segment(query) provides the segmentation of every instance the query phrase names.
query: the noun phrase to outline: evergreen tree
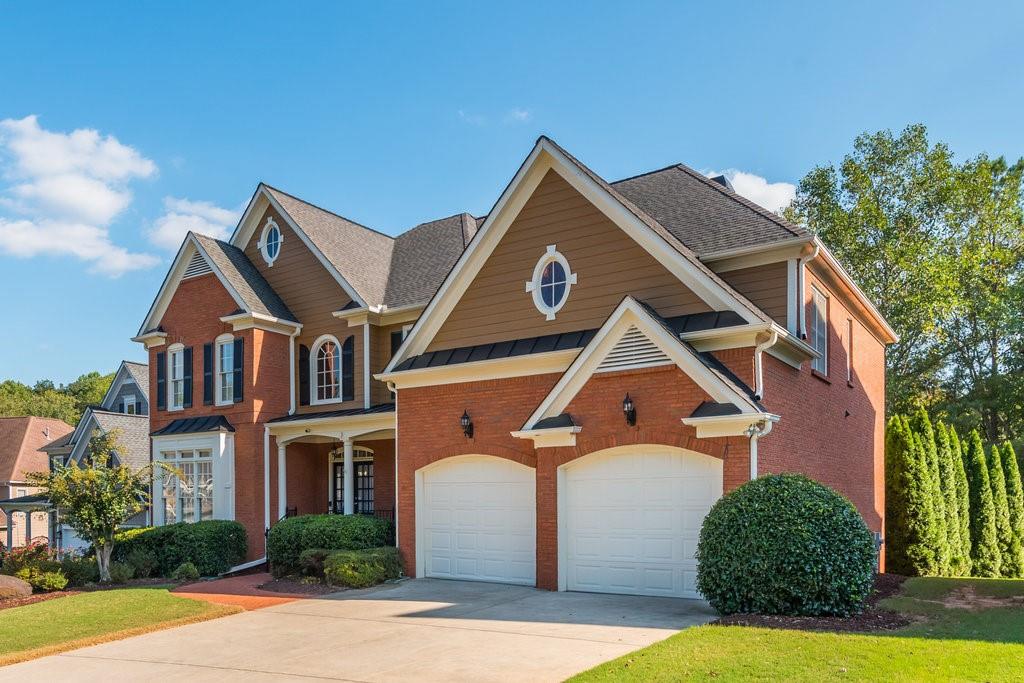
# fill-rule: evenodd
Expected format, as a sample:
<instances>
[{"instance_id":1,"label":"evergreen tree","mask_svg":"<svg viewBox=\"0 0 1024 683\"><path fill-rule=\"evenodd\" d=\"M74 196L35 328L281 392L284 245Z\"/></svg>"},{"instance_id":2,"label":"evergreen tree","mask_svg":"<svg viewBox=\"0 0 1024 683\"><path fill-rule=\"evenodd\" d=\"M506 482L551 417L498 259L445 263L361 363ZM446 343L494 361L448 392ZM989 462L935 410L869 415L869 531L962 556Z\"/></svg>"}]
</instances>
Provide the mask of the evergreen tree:
<instances>
[{"instance_id":1,"label":"evergreen tree","mask_svg":"<svg viewBox=\"0 0 1024 683\"><path fill-rule=\"evenodd\" d=\"M1000 571L1003 576L1012 576L1017 569L1016 564L1013 560L1013 542L1014 536L1010 524L1009 511L1006 487L1001 455L1001 450L998 445L993 445L989 452L987 463L989 471L989 477L995 513L995 523L1001 563Z\"/></svg>"},{"instance_id":2,"label":"evergreen tree","mask_svg":"<svg viewBox=\"0 0 1024 683\"><path fill-rule=\"evenodd\" d=\"M935 562L934 575L948 575L950 571L951 552L948 541L946 509L941 489L941 477L934 431L928 413L921 407L911 419L910 424L923 455L928 476L927 490L932 510L932 541L935 553Z\"/></svg>"},{"instance_id":3,"label":"evergreen tree","mask_svg":"<svg viewBox=\"0 0 1024 683\"><path fill-rule=\"evenodd\" d=\"M964 557L963 546L960 534L961 530L958 491L952 451L948 431L945 425L940 421L936 427L936 446L938 454L940 477L939 483L945 506L946 523L945 527L950 558L948 576L963 576L969 573Z\"/></svg>"},{"instance_id":4,"label":"evergreen tree","mask_svg":"<svg viewBox=\"0 0 1024 683\"><path fill-rule=\"evenodd\" d=\"M962 443L955 429L951 426L948 430L957 491L960 528L960 537L962 545L961 555L964 566L964 575L970 575L972 571L972 559L971 514L969 486L966 474Z\"/></svg>"},{"instance_id":5,"label":"evergreen tree","mask_svg":"<svg viewBox=\"0 0 1024 683\"><path fill-rule=\"evenodd\" d=\"M965 462L970 494L972 552L973 572L975 576L988 577L1000 577L1001 563L995 517L995 510L985 453L978 430L974 430L968 438L965 453Z\"/></svg>"},{"instance_id":6,"label":"evergreen tree","mask_svg":"<svg viewBox=\"0 0 1024 683\"><path fill-rule=\"evenodd\" d=\"M914 437L905 418L897 415L890 419L886 435L886 561L889 570L895 573L910 575L928 575L935 570L935 554L932 539L934 533L927 490L928 477L921 451L916 447Z\"/></svg>"},{"instance_id":7,"label":"evergreen tree","mask_svg":"<svg viewBox=\"0 0 1024 683\"><path fill-rule=\"evenodd\" d=\"M1016 544L1014 558L1016 565L1016 573L1013 575L1019 577L1024 576L1024 488L1015 452L1011 443L1007 442L1003 445L1002 462L1006 483L1010 524Z\"/></svg>"}]
</instances>

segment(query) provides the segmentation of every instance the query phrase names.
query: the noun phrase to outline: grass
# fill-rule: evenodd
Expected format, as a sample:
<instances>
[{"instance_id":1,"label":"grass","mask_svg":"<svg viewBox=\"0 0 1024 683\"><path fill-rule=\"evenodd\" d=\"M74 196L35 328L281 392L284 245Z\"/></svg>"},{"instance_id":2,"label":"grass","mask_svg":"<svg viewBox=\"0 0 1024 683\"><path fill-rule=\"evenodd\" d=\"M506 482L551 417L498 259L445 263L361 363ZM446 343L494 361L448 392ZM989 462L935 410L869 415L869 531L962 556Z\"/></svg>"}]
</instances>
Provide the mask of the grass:
<instances>
[{"instance_id":1,"label":"grass","mask_svg":"<svg viewBox=\"0 0 1024 683\"><path fill-rule=\"evenodd\" d=\"M972 610L946 607L941 601L954 590L970 586L977 595L998 598L1024 596L1024 581L920 578L906 581L899 595L882 602L880 606L912 615L918 621L900 630L866 635L709 625L687 629L670 638L580 674L572 681L729 681L733 680L754 681L1019 681L1024 680L1024 607L998 607Z\"/></svg>"},{"instance_id":2,"label":"grass","mask_svg":"<svg viewBox=\"0 0 1024 683\"><path fill-rule=\"evenodd\" d=\"M235 608L174 596L164 587L116 589L82 593L63 598L0 610L0 666L55 653L170 627L218 617L239 611Z\"/></svg>"}]
</instances>

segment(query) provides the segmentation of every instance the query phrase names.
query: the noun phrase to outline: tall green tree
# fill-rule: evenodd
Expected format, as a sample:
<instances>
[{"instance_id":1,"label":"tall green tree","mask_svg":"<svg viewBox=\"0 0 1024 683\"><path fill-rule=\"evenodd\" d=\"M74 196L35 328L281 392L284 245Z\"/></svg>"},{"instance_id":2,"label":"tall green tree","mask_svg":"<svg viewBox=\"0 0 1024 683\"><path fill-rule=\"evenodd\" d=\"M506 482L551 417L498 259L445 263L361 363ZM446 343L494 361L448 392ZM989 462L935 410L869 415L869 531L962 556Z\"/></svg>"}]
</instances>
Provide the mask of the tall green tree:
<instances>
[{"instance_id":1,"label":"tall green tree","mask_svg":"<svg viewBox=\"0 0 1024 683\"><path fill-rule=\"evenodd\" d=\"M1001 569L1001 559L995 518L996 514L985 451L979 431L975 430L968 437L964 456L970 494L972 557L973 572L975 576L988 577L999 577Z\"/></svg>"},{"instance_id":2,"label":"tall green tree","mask_svg":"<svg viewBox=\"0 0 1024 683\"><path fill-rule=\"evenodd\" d=\"M87 406L97 404L101 401L113 379L114 373L103 375L94 371L83 375L66 386L56 387L51 380L41 380L31 387L13 380L0 381L0 416L10 417L28 415L60 419L75 426Z\"/></svg>"},{"instance_id":3,"label":"tall green tree","mask_svg":"<svg viewBox=\"0 0 1024 683\"><path fill-rule=\"evenodd\" d=\"M937 575L949 575L951 561L951 549L948 542L947 519L945 505L940 483L940 469L934 431L929 417L925 409L919 409L908 422L924 459L928 480L926 484L932 519L932 543L935 553L935 565L933 573Z\"/></svg>"},{"instance_id":4,"label":"tall green tree","mask_svg":"<svg viewBox=\"0 0 1024 683\"><path fill-rule=\"evenodd\" d=\"M907 421L902 415L894 415L887 423L885 465L886 475L886 562L889 572L908 575L928 575L935 573L936 557L934 545L934 523L930 495L929 476L924 455L916 443Z\"/></svg>"},{"instance_id":5,"label":"tall green tree","mask_svg":"<svg viewBox=\"0 0 1024 683\"><path fill-rule=\"evenodd\" d=\"M1008 498L1002 459L1001 448L997 445L993 445L989 452L988 463L989 475L995 515L995 523L1001 563L1000 571L1003 576L1010 577L1017 576L1020 571L1019 558L1021 549L1017 538L1011 526Z\"/></svg>"},{"instance_id":6,"label":"tall green tree","mask_svg":"<svg viewBox=\"0 0 1024 683\"><path fill-rule=\"evenodd\" d=\"M953 576L969 576L969 555L965 556L961 535L960 506L956 469L949 433L944 423L940 421L936 426L936 442L939 465L939 484L945 507L946 521L945 527L950 558L947 574Z\"/></svg>"},{"instance_id":7,"label":"tall green tree","mask_svg":"<svg viewBox=\"0 0 1024 683\"><path fill-rule=\"evenodd\" d=\"M972 553L971 523L970 492L964 461L964 451L961 440L954 427L949 427L948 431L957 491L960 527L961 553L965 576L971 574L973 570L971 557Z\"/></svg>"},{"instance_id":8,"label":"tall green tree","mask_svg":"<svg viewBox=\"0 0 1024 683\"><path fill-rule=\"evenodd\" d=\"M1002 462L1006 483L1010 525L1016 540L1016 554L1014 558L1017 568L1016 576L1024 576L1024 492L1019 465L1012 443L1007 442L1003 445L1002 456Z\"/></svg>"}]
</instances>

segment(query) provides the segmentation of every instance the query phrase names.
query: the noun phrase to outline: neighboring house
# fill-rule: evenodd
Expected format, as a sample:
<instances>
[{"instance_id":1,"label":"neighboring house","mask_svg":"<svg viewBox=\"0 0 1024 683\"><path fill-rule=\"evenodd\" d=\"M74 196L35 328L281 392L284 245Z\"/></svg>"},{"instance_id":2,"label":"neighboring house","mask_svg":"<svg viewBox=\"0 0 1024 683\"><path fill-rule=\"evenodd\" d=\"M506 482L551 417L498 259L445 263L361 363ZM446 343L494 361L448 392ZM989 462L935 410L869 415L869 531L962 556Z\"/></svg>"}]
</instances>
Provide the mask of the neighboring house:
<instances>
[{"instance_id":1,"label":"neighboring house","mask_svg":"<svg viewBox=\"0 0 1024 683\"><path fill-rule=\"evenodd\" d=\"M549 139L542 136L486 217L459 214L417 226L394 239L261 183L228 243L189 233L136 337L150 353L152 458L176 464L183 476L165 478L155 494L154 523L232 518L247 526L253 562L264 554L263 531L285 515L331 512L394 516L407 575L524 583L542 588L694 597L696 593L694 552L702 519L717 497L754 477L770 472L800 471L848 495L879 539L883 524L884 356L895 334L823 244L813 235L735 194L724 178L709 179L681 164L609 184Z\"/></svg>"},{"instance_id":2,"label":"neighboring house","mask_svg":"<svg viewBox=\"0 0 1024 683\"><path fill-rule=\"evenodd\" d=\"M146 365L123 360L99 405L87 407L74 431L68 435L41 448L48 455L51 464L82 464L91 438L98 431L104 433L119 429L120 442L124 449L124 458L114 458L114 464L124 464L138 470L149 465L149 398L148 369ZM72 529L59 522L59 510L51 513L57 517L49 540L53 546L61 550L86 548L89 543L79 538ZM148 525L148 510L136 515L126 523L126 528ZM48 500L40 498L39 505L49 510Z\"/></svg>"},{"instance_id":3,"label":"neighboring house","mask_svg":"<svg viewBox=\"0 0 1024 683\"><path fill-rule=\"evenodd\" d=\"M39 449L49 443L66 439L74 428L59 419L34 417L2 417L0 421L0 539L6 547L20 547L30 540L41 537L46 538L49 533L49 515L36 508L36 502L38 489L29 485L27 475L32 472L45 472L48 467L48 456Z\"/></svg>"}]
</instances>

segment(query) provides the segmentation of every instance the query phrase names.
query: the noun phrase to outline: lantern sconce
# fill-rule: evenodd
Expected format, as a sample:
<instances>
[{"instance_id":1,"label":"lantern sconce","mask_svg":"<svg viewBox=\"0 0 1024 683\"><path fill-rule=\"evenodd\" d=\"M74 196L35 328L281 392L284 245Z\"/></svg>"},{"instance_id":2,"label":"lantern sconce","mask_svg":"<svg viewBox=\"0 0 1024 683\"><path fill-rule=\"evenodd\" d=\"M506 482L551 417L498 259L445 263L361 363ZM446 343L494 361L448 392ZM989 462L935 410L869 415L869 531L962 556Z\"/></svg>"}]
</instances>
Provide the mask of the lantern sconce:
<instances>
[{"instance_id":1,"label":"lantern sconce","mask_svg":"<svg viewBox=\"0 0 1024 683\"><path fill-rule=\"evenodd\" d=\"M636 410L633 401L627 392L623 401L622 406L626 421L629 426L636 426Z\"/></svg>"},{"instance_id":2,"label":"lantern sconce","mask_svg":"<svg viewBox=\"0 0 1024 683\"><path fill-rule=\"evenodd\" d=\"M474 427L467 410L464 410L464 412L460 419L460 423L464 434L467 438L473 438Z\"/></svg>"}]
</instances>

